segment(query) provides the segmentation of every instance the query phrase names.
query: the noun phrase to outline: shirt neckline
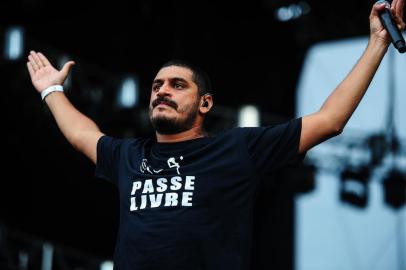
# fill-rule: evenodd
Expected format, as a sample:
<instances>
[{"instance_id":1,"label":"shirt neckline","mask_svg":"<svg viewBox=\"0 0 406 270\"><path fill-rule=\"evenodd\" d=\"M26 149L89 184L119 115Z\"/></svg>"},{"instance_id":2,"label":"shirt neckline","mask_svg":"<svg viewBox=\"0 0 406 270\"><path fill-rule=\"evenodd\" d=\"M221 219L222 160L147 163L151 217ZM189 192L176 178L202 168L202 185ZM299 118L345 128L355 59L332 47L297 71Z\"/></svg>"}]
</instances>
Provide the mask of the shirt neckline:
<instances>
[{"instance_id":1,"label":"shirt neckline","mask_svg":"<svg viewBox=\"0 0 406 270\"><path fill-rule=\"evenodd\" d=\"M166 150L183 148L183 147L192 145L196 145L209 139L211 137L205 136L204 137L200 137L198 138L192 139L176 142L157 142L155 138L155 144L154 144L157 150Z\"/></svg>"}]
</instances>

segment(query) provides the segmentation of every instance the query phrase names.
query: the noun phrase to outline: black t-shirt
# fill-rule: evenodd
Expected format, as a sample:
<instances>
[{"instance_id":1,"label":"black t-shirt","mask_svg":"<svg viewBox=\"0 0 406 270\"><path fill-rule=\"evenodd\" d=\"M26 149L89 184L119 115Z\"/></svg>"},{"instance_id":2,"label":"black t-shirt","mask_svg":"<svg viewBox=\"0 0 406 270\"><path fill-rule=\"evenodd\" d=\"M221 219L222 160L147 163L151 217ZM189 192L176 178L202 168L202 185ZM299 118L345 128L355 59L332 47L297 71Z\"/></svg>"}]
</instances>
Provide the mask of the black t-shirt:
<instances>
[{"instance_id":1,"label":"black t-shirt","mask_svg":"<svg viewBox=\"0 0 406 270\"><path fill-rule=\"evenodd\" d=\"M159 143L150 139L117 139L107 136L101 137L97 145L97 157L96 176L107 179L115 184L119 189L120 207L120 219L114 261L116 270L154 270L165 269L222 270L229 269L236 270L249 269L250 261L251 236L254 195L262 174L269 172L298 160L298 148L301 130L301 118L277 126L257 128L235 128L224 132L214 137L207 137L175 143Z\"/></svg>"}]
</instances>

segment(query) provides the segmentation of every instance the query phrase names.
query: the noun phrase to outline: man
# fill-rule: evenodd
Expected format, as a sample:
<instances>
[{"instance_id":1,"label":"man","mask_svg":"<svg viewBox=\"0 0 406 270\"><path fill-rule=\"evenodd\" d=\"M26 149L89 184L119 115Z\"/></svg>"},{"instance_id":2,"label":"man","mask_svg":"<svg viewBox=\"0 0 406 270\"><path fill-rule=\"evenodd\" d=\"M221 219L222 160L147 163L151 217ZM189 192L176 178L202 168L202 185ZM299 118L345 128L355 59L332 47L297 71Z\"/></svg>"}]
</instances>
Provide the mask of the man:
<instances>
[{"instance_id":1,"label":"man","mask_svg":"<svg viewBox=\"0 0 406 270\"><path fill-rule=\"evenodd\" d=\"M315 145L341 132L365 93L390 43L390 38L378 19L378 11L384 8L384 3L375 3L370 14L370 40L363 55L350 73L328 98L318 112L274 127L254 128L238 128L223 132L214 137L207 137L202 127L204 119L213 106L210 84L204 72L186 63L180 62L169 62L160 69L153 82L150 103L150 119L156 131L156 139L117 139L104 135L98 128L95 123L75 109L60 89L74 62L69 62L58 72L41 53L31 52L29 56L28 69L34 86L40 93L53 114L59 127L69 142L96 164L96 175L109 180L118 187L120 200L120 223L115 254L115 268L123 269L249 269L250 235L254 194L261 175L293 162L302 154ZM393 0L392 11L399 28L404 29L403 14L404 0Z\"/></svg>"}]
</instances>

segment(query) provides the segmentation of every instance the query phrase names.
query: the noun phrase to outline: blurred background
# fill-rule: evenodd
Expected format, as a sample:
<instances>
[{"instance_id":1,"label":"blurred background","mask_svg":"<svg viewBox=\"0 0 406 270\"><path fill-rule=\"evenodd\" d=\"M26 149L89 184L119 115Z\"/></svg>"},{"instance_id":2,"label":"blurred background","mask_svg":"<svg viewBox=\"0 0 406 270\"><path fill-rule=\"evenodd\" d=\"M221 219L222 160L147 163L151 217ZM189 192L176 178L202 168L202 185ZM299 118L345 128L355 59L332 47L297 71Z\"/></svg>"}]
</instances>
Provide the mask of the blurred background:
<instances>
[{"instance_id":1,"label":"blurred background","mask_svg":"<svg viewBox=\"0 0 406 270\"><path fill-rule=\"evenodd\" d=\"M301 1L279 0L223 1L151 0L100 2L72 0L68 2L30 0L0 1L0 80L2 88L1 113L3 117L0 202L0 269L110 269L118 223L118 197L114 186L94 177L94 165L70 146L59 131L50 113L31 84L26 67L26 59L30 50L43 52L57 68L61 68L67 60L77 62L65 84L66 94L76 107L95 121L105 133L116 137L154 136L147 114L151 82L160 65L173 58L186 59L203 67L212 77L215 107L206 124L208 131L213 134L232 127L276 124L318 110L327 96L348 73L361 55L368 42L369 26L368 18L373 1ZM364 100L341 136L328 141L310 151L302 167L283 171L265 177L256 204L252 269L291 269L301 270L334 269L365 269L406 270L406 159L405 152L406 122L402 119L406 114L406 57L390 48Z\"/></svg>"}]
</instances>

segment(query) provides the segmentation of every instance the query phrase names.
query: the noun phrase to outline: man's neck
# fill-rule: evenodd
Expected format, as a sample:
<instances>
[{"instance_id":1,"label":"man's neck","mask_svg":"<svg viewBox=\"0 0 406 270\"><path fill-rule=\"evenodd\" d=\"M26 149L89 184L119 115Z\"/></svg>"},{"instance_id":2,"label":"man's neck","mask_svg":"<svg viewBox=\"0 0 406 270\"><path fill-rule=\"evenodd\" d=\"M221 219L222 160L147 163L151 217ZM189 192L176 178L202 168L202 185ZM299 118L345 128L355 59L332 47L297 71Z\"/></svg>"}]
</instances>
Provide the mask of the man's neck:
<instances>
[{"instance_id":1,"label":"man's neck","mask_svg":"<svg viewBox=\"0 0 406 270\"><path fill-rule=\"evenodd\" d=\"M156 133L156 137L158 142L163 143L172 143L190 140L200 138L205 136L203 131L201 127L194 127L186 131L180 133L167 135L168 134L161 134L157 132Z\"/></svg>"}]
</instances>

